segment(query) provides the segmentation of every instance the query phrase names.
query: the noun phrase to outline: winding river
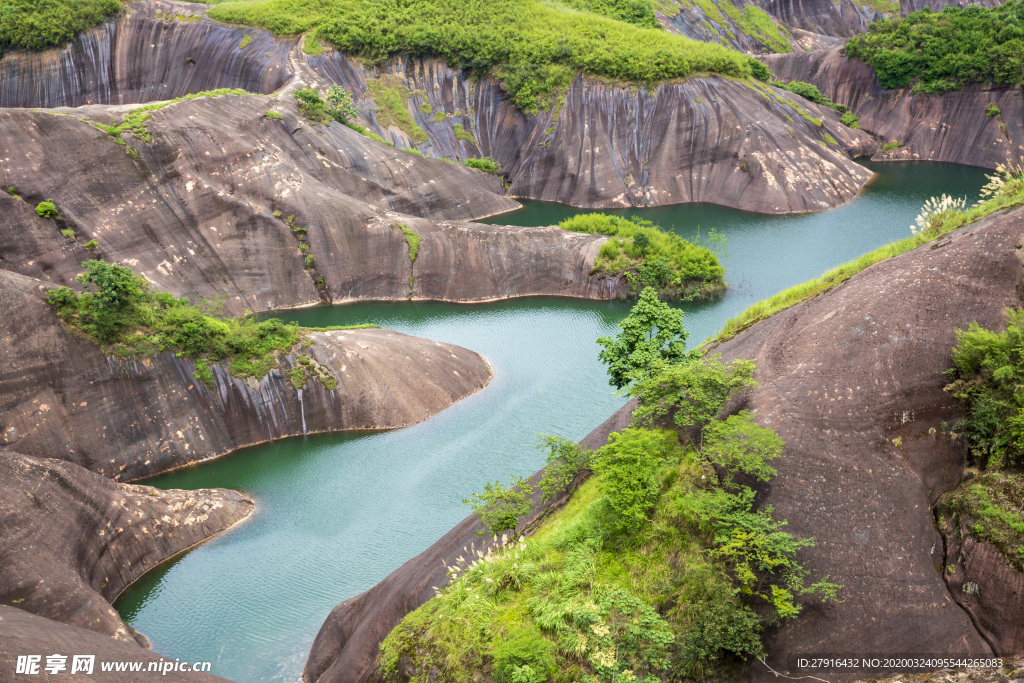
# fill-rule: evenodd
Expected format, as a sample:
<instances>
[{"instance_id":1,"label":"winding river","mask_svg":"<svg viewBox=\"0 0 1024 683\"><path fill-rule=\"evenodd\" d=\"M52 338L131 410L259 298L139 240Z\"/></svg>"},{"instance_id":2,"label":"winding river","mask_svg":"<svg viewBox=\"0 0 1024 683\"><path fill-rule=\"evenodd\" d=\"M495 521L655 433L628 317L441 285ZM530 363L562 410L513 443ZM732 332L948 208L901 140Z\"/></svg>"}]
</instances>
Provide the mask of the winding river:
<instances>
[{"instance_id":1,"label":"winding river","mask_svg":"<svg viewBox=\"0 0 1024 683\"><path fill-rule=\"evenodd\" d=\"M223 459L145 482L163 488L231 487L249 492L257 502L257 514L243 525L158 568L129 588L116 604L123 617L151 639L155 651L187 661L213 661L213 673L237 681L297 681L312 640L329 611L342 600L363 591L435 541L469 511L460 501L493 479L535 472L543 463L543 455L531 445L540 432L580 439L625 402L613 394L597 356L596 337L616 332L616 324L630 309L627 303L531 298L481 305L456 305L426 302L370 304L288 311L281 317L309 325L373 322L404 333L456 344L481 352L493 364L495 379L484 390L421 424L395 431L296 438L243 450ZM858 199L822 215L764 216L704 204L613 212L645 217L688 238L715 228L727 237L727 293L716 302L686 306L685 325L694 344L717 332L725 321L753 303L894 239L905 237L925 198L945 192L974 200L984 179L980 169L921 162L870 165L879 175ZM561 205L526 201L523 209L488 220L494 224L549 225L581 210Z\"/></svg>"}]
</instances>

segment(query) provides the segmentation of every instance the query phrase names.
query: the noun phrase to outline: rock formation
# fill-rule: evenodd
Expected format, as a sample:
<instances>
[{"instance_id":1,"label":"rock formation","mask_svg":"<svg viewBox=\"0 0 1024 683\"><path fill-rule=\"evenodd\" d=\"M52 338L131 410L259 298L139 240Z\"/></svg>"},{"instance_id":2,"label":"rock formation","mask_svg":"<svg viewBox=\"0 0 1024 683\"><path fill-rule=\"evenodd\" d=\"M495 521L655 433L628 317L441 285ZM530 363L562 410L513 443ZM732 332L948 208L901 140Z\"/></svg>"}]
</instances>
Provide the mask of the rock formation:
<instances>
[{"instance_id":1,"label":"rock formation","mask_svg":"<svg viewBox=\"0 0 1024 683\"><path fill-rule=\"evenodd\" d=\"M46 304L39 281L0 270L0 315L7 323L0 334L0 444L30 455L67 460L109 477L132 481L221 455L238 448L287 436L350 429L388 429L418 422L487 385L492 374L486 360L474 352L385 330L367 329L311 333L314 343L307 353L338 380L337 388L329 391L320 380L310 379L301 390L295 388L286 373L295 361L291 354L283 357L281 370L273 370L262 381L241 381L215 365L213 389L194 378L192 362L168 352L145 358L118 359L104 356L95 344L66 329Z\"/></svg>"},{"instance_id":2,"label":"rock formation","mask_svg":"<svg viewBox=\"0 0 1024 683\"><path fill-rule=\"evenodd\" d=\"M941 423L956 421L958 406L943 389L956 330L976 321L989 328L999 325L1005 308L1024 302L1024 271L1020 246L1024 241L1024 208L987 218L901 256L878 263L829 292L785 310L714 349L727 359L754 358L759 386L748 391L730 410L749 409L787 443L776 477L762 492L763 503L772 505L794 535L813 537L817 545L804 551L801 559L814 577L826 576L843 586L840 604L809 605L799 618L767 633L768 664L782 672L791 653L917 653L926 642L929 654L1011 654L1024 649L1016 619L1024 608L1024 593L1008 591L970 605L970 616L953 598L944 578L944 540L934 527L933 505L942 493L959 485L963 463L962 445L941 433ZM376 645L405 614L427 600L443 575L442 558L450 564L473 537L474 521L469 517L434 545L367 592L340 604L331 614L314 643L304 674L307 683L372 680ZM964 549L996 576L994 587L1018 587L1022 579L979 549ZM629 404L587 438L595 446L629 421ZM744 673L744 680L777 680L755 661ZM1008 618L997 641L974 623L999 623ZM829 681L851 681L858 675L830 674Z\"/></svg>"},{"instance_id":3,"label":"rock formation","mask_svg":"<svg viewBox=\"0 0 1024 683\"><path fill-rule=\"evenodd\" d=\"M846 105L859 116L861 127L876 136L882 142L902 142L903 146L877 158L944 161L991 168L1000 163L1019 165L1024 159L1024 94L1019 86L983 84L970 84L961 90L938 95L913 95L908 88L889 90L882 89L872 68L859 60L847 61L839 48L823 51L766 56L761 58L778 79L807 81L815 85L834 101ZM989 104L995 104L1001 112L999 116L987 116Z\"/></svg>"},{"instance_id":4,"label":"rock formation","mask_svg":"<svg viewBox=\"0 0 1024 683\"><path fill-rule=\"evenodd\" d=\"M0 602L43 617L100 633L117 641L148 644L145 638L131 631L110 604L130 584L158 564L233 526L253 512L253 501L236 492L223 490L165 491L150 487L116 483L71 463L50 459L29 457L13 451L0 452Z\"/></svg>"}]
</instances>

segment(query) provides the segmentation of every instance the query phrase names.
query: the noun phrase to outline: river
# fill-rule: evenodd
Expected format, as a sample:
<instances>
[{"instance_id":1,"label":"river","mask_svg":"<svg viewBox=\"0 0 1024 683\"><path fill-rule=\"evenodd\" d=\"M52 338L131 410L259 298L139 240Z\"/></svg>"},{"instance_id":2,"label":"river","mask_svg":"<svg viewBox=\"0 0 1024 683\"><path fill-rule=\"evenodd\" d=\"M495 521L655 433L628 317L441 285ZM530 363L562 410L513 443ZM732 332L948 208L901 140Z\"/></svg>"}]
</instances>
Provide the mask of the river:
<instances>
[{"instance_id":1,"label":"river","mask_svg":"<svg viewBox=\"0 0 1024 683\"><path fill-rule=\"evenodd\" d=\"M395 431L295 438L241 450L220 460L144 482L162 488L234 488L253 496L258 507L253 519L154 570L130 587L115 604L124 619L151 639L156 652L185 661L212 661L214 674L237 681L297 681L312 640L330 610L341 601L368 588L436 540L469 512L461 501L493 479L532 473L543 465L543 454L531 445L540 432L580 439L615 411L626 400L613 394L597 355L596 337L616 333L616 323L628 313L629 304L539 297L487 304L458 305L429 302L371 303L283 312L282 318L314 326L371 322L408 334L460 345L485 355L495 370L489 387L420 424ZM980 169L925 162L868 165L879 174L857 199L826 213L789 216L758 215L709 205L689 205L609 212L645 217L688 238L716 229L726 237L728 293L714 302L686 305L684 323L693 345L716 333L725 321L751 304L890 241L905 237L925 198L945 192L974 201L985 177ZM523 209L486 220L493 224L548 225L582 210L556 204L525 201Z\"/></svg>"}]
</instances>

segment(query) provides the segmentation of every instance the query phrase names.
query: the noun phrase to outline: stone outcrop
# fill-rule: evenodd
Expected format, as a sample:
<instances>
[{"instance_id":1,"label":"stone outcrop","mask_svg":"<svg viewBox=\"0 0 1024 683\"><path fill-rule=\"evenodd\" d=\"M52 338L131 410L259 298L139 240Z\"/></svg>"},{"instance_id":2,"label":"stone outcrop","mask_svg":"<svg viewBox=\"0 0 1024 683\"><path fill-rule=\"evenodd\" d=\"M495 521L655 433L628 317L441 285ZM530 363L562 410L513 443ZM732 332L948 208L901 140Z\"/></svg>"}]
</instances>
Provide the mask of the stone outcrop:
<instances>
[{"instance_id":1,"label":"stone outcrop","mask_svg":"<svg viewBox=\"0 0 1024 683\"><path fill-rule=\"evenodd\" d=\"M239 380L215 364L213 389L194 378L192 362L165 351L146 359L105 357L94 343L68 330L48 308L40 281L0 271L0 315L7 323L0 332L0 444L33 456L65 459L111 478L135 480L221 455L241 447L288 436L351 429L387 429L416 423L486 386L492 374L488 363L475 352L378 328L310 333L313 344L306 352L339 382L331 391L312 377L299 391L287 376L296 356L283 355L280 366L258 382Z\"/></svg>"},{"instance_id":2,"label":"stone outcrop","mask_svg":"<svg viewBox=\"0 0 1024 683\"><path fill-rule=\"evenodd\" d=\"M12 680L22 679L56 682L89 680L89 675L80 670L71 675L74 654L94 655L92 679L112 683L139 683L143 681L164 681L172 683L211 683L225 680L209 674L168 670L166 674L162 673L163 662L169 662L172 667L176 661L165 658L139 646L115 640L90 630L62 624L7 605L0 605L0 670ZM18 656L37 655L41 657L39 673L15 677ZM101 672L103 663L120 663L125 662L142 662L142 672L113 671ZM64 671L53 673L46 672L47 655L57 654L66 656ZM147 669L151 663L159 663L160 668L151 672Z\"/></svg>"},{"instance_id":3,"label":"stone outcrop","mask_svg":"<svg viewBox=\"0 0 1024 683\"><path fill-rule=\"evenodd\" d=\"M859 60L847 61L838 47L832 50L767 56L761 58L778 79L811 82L834 101L846 105L859 116L861 128L875 135L882 143L903 142L903 146L876 158L882 159L931 160L993 168L999 163L1019 165L1024 158L1024 94L1019 86L983 84L970 84L961 90L938 95L913 95L910 88L887 90L880 87L874 69ZM987 110L992 103L1001 111L1000 116L987 116Z\"/></svg>"},{"instance_id":4,"label":"stone outcrop","mask_svg":"<svg viewBox=\"0 0 1024 683\"><path fill-rule=\"evenodd\" d=\"M66 48L32 52L6 51L0 59L0 107L75 107L87 104L125 104L173 99L190 93L219 88L241 88L251 92L270 93L283 85L293 75L288 56L293 41L280 40L259 29L224 25L204 19L204 10L209 6L169 0L153 0L129 5L130 9L122 16L77 36Z\"/></svg>"},{"instance_id":5,"label":"stone outcrop","mask_svg":"<svg viewBox=\"0 0 1024 683\"><path fill-rule=\"evenodd\" d=\"M253 512L254 502L237 492L218 489L190 491L169 490L117 483L69 462L26 456L15 451L0 451L0 602L50 619L103 634L118 641L149 644L123 622L111 604L126 587L156 565L229 528Z\"/></svg>"},{"instance_id":6,"label":"stone outcrop","mask_svg":"<svg viewBox=\"0 0 1024 683\"><path fill-rule=\"evenodd\" d=\"M868 136L841 126L835 113L781 91L717 77L694 77L680 84L661 84L652 89L626 88L583 77L574 80L561 105L535 116L525 114L508 101L494 78L468 79L439 60L401 58L379 68L356 63L337 52L309 59L312 69L327 81L339 83L352 92L370 127L399 146L414 146L432 156L459 159L489 156L501 164L511 195L594 208L649 206L691 202L709 202L754 211L778 213L828 210L854 197L871 176L848 157L870 143ZM407 93L407 111L427 140L417 145L407 130L383 125L367 82L383 83ZM830 133L840 144L825 144L825 133ZM823 119L824 127L817 126L810 118Z\"/></svg>"},{"instance_id":7,"label":"stone outcrop","mask_svg":"<svg viewBox=\"0 0 1024 683\"><path fill-rule=\"evenodd\" d=\"M727 359L754 358L759 382L728 410L749 409L787 443L777 467L780 474L760 494L795 535L815 538L816 545L800 557L812 574L842 584L841 603L807 606L799 618L767 633L768 665L784 672L793 653L917 654L926 642L929 654L988 654L1012 641L988 640L952 596L943 578L943 538L935 528L932 509L939 496L959 484L964 461L961 443L942 435L941 424L957 420L957 403L943 390L956 330L976 321L987 327L999 326L1005 308L1024 302L1024 272L1020 246L1024 241L1024 208L987 218L901 256L878 263L829 292L785 310L712 350ZM427 600L443 569L440 558L451 563L476 530L471 517L371 590L336 607L315 641L304 674L306 681L372 681L375 646L405 614ZM1001 633L1017 633L1024 593L998 592L999 608L978 605L993 622L1005 618ZM1020 574L1007 574L980 550L968 549L1003 588L1019 585ZM610 431L627 425L632 406L627 405L587 439L598 446ZM742 680L778 680L756 661L743 674ZM855 681L859 672L829 673L831 681Z\"/></svg>"}]
</instances>

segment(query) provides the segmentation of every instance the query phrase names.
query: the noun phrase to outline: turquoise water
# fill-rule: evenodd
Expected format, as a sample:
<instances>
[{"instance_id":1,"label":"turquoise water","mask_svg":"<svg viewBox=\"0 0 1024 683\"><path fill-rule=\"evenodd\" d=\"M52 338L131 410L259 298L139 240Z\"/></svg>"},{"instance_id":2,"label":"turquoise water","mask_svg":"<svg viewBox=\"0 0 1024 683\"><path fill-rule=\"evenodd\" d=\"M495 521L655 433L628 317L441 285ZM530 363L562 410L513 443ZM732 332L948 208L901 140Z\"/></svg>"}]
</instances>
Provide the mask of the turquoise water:
<instances>
[{"instance_id":1,"label":"turquoise water","mask_svg":"<svg viewBox=\"0 0 1024 683\"><path fill-rule=\"evenodd\" d=\"M484 354L492 364L496 376L487 388L420 424L396 431L297 438L243 450L214 462L146 482L164 488L226 487L247 491L257 502L257 514L244 524L146 575L116 602L123 617L151 639L156 652L190 661L212 660L214 674L238 681L297 681L313 637L334 605L368 588L428 546L468 513L461 500L481 489L486 481L536 471L544 458L531 444L540 432L580 439L622 405L623 399L613 395L597 357L596 337L613 333L630 306L620 303L579 301L544 297L476 305L429 303L363 304L285 312L281 317L310 325L373 322L402 332L460 345ZM824 214L768 217L704 204L620 212L648 218L687 237L715 228L728 238L727 293L715 302L686 306L685 324L694 343L716 333L725 321L751 304L892 240L905 237L924 199L944 192L974 199L985 178L979 169L930 163L871 165L880 174L858 199ZM542 225L554 223L581 210L556 204L525 201L523 209L487 220L495 224Z\"/></svg>"}]
</instances>

